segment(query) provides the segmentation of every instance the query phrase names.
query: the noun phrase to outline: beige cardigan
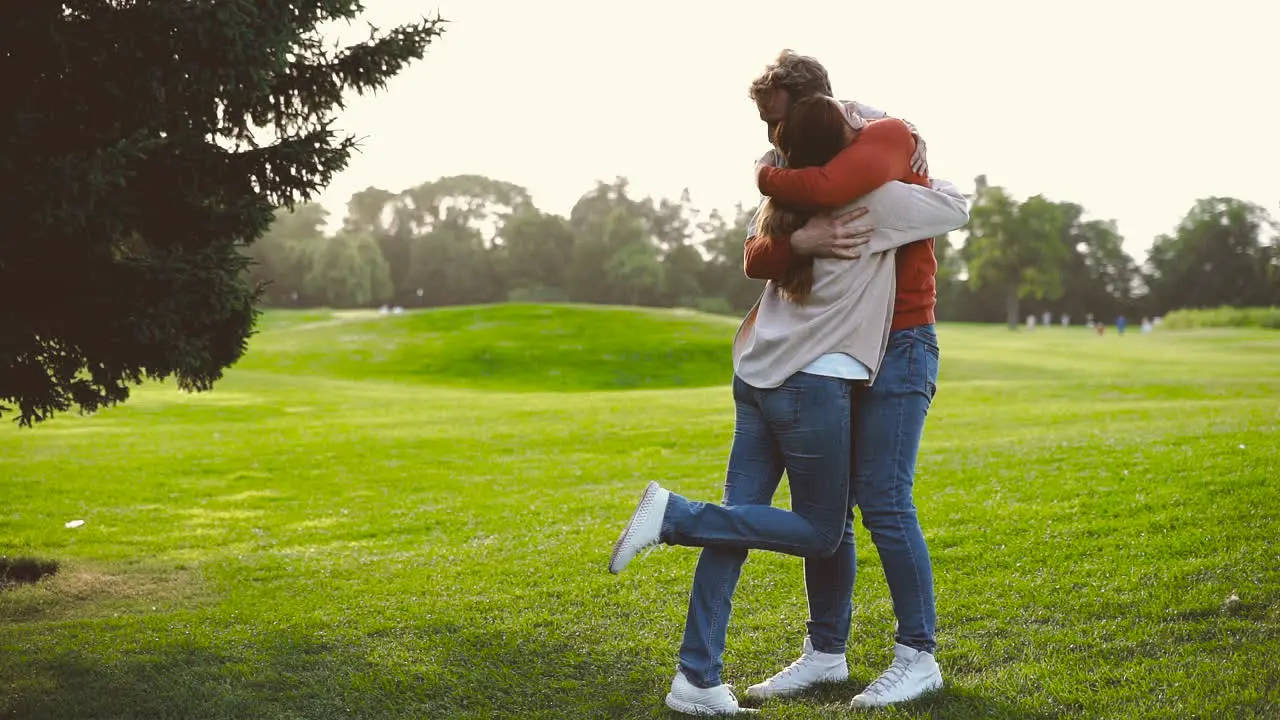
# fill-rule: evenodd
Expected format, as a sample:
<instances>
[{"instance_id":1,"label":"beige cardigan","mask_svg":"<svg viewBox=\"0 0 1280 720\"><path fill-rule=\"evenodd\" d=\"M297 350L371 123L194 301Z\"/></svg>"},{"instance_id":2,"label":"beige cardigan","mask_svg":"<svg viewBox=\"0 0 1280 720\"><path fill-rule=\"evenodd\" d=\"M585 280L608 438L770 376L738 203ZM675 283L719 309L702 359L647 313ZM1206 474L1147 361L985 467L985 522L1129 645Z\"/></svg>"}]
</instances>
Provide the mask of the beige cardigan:
<instances>
[{"instance_id":1,"label":"beige cardigan","mask_svg":"<svg viewBox=\"0 0 1280 720\"><path fill-rule=\"evenodd\" d=\"M859 221L874 228L863 255L856 260L815 259L813 290L802 305L783 298L772 280L739 328L732 347L736 375L753 387L774 388L825 353L844 352L871 369L873 383L885 352L892 319L896 285L895 250L900 246L962 228L968 221L967 200L952 183L935 179L930 188L893 181L869 193L835 214L857 207L867 207L868 213Z\"/></svg>"}]
</instances>

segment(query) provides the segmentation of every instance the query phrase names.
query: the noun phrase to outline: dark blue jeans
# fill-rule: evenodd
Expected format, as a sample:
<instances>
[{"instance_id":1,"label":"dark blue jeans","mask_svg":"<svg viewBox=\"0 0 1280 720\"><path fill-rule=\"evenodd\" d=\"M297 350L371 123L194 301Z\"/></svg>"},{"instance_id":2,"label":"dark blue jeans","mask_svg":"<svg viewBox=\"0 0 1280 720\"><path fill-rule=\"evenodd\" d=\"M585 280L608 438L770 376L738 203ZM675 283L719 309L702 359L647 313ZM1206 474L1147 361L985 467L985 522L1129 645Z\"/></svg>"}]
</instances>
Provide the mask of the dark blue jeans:
<instances>
[{"instance_id":1,"label":"dark blue jeans","mask_svg":"<svg viewBox=\"0 0 1280 720\"><path fill-rule=\"evenodd\" d=\"M931 652L935 650L936 613L931 562L912 498L915 465L926 416L936 390L939 362L938 338L932 324L895 332L890 337L888 349L874 384L857 388L853 404L853 447L851 504L846 515L842 544L832 556L805 559L805 576L810 614L807 631L815 649L829 653L844 653L849 636L856 565L853 528L853 506L860 507L863 525L867 528L878 551L890 591L897 623L896 641L911 648Z\"/></svg>"},{"instance_id":2,"label":"dark blue jeans","mask_svg":"<svg viewBox=\"0 0 1280 720\"><path fill-rule=\"evenodd\" d=\"M669 500L660 539L669 544L703 547L695 572L680 658L680 669L691 683L704 688L719 685L733 594L749 549L764 549L810 558L829 556L843 546L849 502L852 381L797 372L777 389L756 389L735 376L733 390L736 412L734 437L727 470L723 504L694 502L673 494ZM770 506L785 468L793 501L791 511Z\"/></svg>"}]
</instances>

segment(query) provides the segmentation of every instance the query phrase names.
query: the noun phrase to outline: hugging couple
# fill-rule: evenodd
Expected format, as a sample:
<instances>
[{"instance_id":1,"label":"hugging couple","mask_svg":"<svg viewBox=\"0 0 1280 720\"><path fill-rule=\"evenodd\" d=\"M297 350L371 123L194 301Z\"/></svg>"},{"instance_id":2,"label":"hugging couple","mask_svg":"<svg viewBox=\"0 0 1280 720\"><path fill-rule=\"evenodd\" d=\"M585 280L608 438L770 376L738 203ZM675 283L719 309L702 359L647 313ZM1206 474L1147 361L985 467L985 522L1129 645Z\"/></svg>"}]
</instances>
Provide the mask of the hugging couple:
<instances>
[{"instance_id":1,"label":"hugging couple","mask_svg":"<svg viewBox=\"0 0 1280 720\"><path fill-rule=\"evenodd\" d=\"M650 482L613 550L609 570L619 574L642 550L660 544L702 547L695 571L678 668L665 703L674 710L696 716L739 713L738 698L720 676L733 595L748 550L765 550L803 557L809 616L802 654L791 666L746 690L753 700L793 695L817 684L847 680L846 645L850 631L855 568L853 519L856 506L880 554L897 619L894 658L888 669L851 701L854 707L879 707L913 699L943 686L934 654L936 620L931 562L912 499L914 467L927 412L936 389L939 353L934 324L936 262L932 237L964 226L968 222L967 200L952 184L928 178L923 143L910 125L860 103L835 101L826 70L814 59L785 50L750 87L774 148L756 164L757 180L764 199L752 222L744 253L747 276L770 281L739 329L733 345L735 426L722 504L692 501ZM791 511L770 505L785 469L790 487Z\"/></svg>"}]
</instances>

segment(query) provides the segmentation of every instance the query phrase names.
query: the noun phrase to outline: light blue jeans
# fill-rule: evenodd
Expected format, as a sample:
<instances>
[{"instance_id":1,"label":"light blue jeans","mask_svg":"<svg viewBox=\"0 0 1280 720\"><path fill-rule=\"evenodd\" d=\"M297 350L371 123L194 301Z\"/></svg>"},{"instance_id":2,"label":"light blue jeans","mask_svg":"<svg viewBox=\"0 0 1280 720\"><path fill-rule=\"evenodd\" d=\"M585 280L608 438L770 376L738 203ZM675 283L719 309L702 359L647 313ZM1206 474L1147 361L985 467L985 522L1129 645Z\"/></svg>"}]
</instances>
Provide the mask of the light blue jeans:
<instances>
[{"instance_id":1,"label":"light blue jeans","mask_svg":"<svg viewBox=\"0 0 1280 720\"><path fill-rule=\"evenodd\" d=\"M733 391L736 408L735 432L727 470L723 505L696 502L671 494L660 537L667 544L703 547L694 577L679 665L688 680L701 688L719 685L733 594L749 549L764 549L809 558L829 557L842 548L849 502L852 381L797 372L777 389L757 389L735 377ZM792 511L770 506L785 468L792 497Z\"/></svg>"}]
</instances>

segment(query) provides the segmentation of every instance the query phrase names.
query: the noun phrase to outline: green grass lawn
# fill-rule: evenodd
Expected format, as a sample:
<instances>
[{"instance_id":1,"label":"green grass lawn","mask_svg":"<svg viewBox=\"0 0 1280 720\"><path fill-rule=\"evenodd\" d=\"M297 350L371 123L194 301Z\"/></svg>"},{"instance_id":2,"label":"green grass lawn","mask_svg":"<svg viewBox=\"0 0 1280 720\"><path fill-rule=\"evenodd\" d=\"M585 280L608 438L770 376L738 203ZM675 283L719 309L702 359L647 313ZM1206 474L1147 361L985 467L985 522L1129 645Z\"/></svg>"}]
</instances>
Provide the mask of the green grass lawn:
<instances>
[{"instance_id":1,"label":"green grass lawn","mask_svg":"<svg viewBox=\"0 0 1280 720\"><path fill-rule=\"evenodd\" d=\"M732 422L727 348L735 322L696 314L598 308L511 306L405 314L268 313L248 355L210 394L189 395L165 385L142 388L128 404L88 418L66 416L31 430L0 426L0 553L60 560L57 576L0 593L0 718L663 718L696 552L682 547L657 551L614 578L605 571L610 547L644 483L653 478L694 499L719 499ZM948 689L917 704L873 714L885 718L1278 718L1280 707L1280 332L1230 330L1097 337L1080 330L944 326L941 388L929 420L917 478L917 502L936 565L942 666ZM788 664L799 652L806 614L799 560L760 552L747 562L730 630L726 679L742 689ZM849 683L763 706L762 718L863 717L846 702L889 663L893 619L883 573L862 529Z\"/></svg>"}]
</instances>

